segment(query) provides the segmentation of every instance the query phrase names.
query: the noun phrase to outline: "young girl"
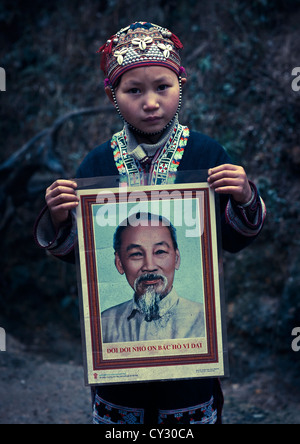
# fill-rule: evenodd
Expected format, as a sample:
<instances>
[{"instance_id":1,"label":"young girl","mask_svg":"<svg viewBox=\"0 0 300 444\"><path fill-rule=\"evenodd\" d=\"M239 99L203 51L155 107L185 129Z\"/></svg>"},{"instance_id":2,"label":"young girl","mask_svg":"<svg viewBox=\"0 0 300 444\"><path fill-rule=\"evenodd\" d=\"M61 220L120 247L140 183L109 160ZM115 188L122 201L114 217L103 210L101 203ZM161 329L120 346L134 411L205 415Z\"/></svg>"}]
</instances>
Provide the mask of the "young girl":
<instances>
[{"instance_id":1,"label":"young girl","mask_svg":"<svg viewBox=\"0 0 300 444\"><path fill-rule=\"evenodd\" d=\"M89 154L80 166L77 174L77 178L121 175L126 176L129 184L167 184L169 172L207 169L209 186L221 195L222 235L223 248L231 252L237 252L251 243L261 231L265 216L265 207L254 184L249 181L243 167L233 165L224 149L217 143L203 134L191 131L179 123L178 116L181 104L182 88L187 82L185 70L182 66L179 52L183 47L178 37L167 29L148 23L141 22L133 24L114 35L100 48L101 58L101 67L105 74L105 92L124 122L123 130L114 135L111 140L96 148ZM218 379L195 379L169 382L157 382L96 387L93 391L93 423L166 424L189 424L220 423L223 403L223 398ZM39 217L35 229L36 242L55 256L67 260L74 260L73 250L76 237L76 224L73 213L78 204L75 181L58 180L46 190L46 201L47 205Z\"/></svg>"}]
</instances>

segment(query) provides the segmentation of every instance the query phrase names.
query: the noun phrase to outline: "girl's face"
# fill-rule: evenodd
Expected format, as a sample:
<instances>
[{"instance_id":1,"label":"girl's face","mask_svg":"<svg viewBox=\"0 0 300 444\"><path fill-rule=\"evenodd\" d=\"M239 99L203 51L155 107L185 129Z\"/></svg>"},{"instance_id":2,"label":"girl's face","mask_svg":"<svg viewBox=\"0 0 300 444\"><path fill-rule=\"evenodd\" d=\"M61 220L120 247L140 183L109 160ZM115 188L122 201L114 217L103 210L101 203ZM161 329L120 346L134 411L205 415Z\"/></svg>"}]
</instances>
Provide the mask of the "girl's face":
<instances>
[{"instance_id":1,"label":"girl's face","mask_svg":"<svg viewBox=\"0 0 300 444\"><path fill-rule=\"evenodd\" d=\"M127 72L122 76L121 81L115 92L118 105L121 113L125 120L134 127L145 133L157 133L162 131L174 117L178 109L180 94L180 89L178 77L172 70L164 67L155 66L135 68ZM106 88L106 92L111 101L113 102L110 88ZM186 83L186 79L182 79L182 84Z\"/></svg>"}]
</instances>

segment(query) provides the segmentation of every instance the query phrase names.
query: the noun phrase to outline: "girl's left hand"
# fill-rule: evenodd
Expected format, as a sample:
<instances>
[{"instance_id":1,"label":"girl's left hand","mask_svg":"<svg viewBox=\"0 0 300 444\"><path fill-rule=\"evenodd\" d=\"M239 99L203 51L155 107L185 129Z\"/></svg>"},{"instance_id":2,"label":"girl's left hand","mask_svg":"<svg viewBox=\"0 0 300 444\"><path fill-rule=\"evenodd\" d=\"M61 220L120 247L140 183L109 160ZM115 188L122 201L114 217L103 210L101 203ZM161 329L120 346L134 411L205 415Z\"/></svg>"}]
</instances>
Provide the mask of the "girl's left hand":
<instances>
[{"instance_id":1,"label":"girl's left hand","mask_svg":"<svg viewBox=\"0 0 300 444\"><path fill-rule=\"evenodd\" d=\"M246 173L243 167L230 164L225 164L208 170L208 175L209 173L208 181L210 188L214 189L216 193L223 194L230 194L237 203L242 205L247 203L251 200L252 192Z\"/></svg>"}]
</instances>

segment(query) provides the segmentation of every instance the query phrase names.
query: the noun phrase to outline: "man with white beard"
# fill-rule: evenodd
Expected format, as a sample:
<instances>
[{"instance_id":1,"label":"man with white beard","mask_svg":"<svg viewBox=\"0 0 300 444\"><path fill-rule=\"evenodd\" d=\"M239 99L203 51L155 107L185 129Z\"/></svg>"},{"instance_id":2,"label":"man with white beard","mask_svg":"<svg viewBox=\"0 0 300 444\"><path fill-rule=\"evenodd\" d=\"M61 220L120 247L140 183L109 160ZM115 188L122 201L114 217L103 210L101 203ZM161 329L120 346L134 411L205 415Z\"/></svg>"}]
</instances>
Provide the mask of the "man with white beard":
<instances>
[{"instance_id":1,"label":"man with white beard","mask_svg":"<svg viewBox=\"0 0 300 444\"><path fill-rule=\"evenodd\" d=\"M180 266L180 254L177 243L176 230L166 218L148 213L136 213L118 226L114 238L115 260L116 267L120 274L125 275L129 284L134 291L133 299L104 311L102 315L102 339L104 343L174 339L205 337L205 325L203 308L202 304L178 296L173 286L175 272Z\"/></svg>"}]
</instances>

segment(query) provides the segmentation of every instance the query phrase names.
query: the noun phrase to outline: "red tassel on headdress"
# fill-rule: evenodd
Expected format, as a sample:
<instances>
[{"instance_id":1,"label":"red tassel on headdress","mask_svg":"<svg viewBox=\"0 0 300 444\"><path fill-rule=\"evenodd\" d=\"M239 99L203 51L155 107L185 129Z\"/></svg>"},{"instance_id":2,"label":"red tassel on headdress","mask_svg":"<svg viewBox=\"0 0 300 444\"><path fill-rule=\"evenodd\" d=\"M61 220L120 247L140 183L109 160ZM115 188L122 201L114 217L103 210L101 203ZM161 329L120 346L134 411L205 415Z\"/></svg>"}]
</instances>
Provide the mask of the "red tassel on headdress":
<instances>
[{"instance_id":1,"label":"red tassel on headdress","mask_svg":"<svg viewBox=\"0 0 300 444\"><path fill-rule=\"evenodd\" d=\"M97 52L98 53L102 53L101 62L100 66L103 71L106 72L106 58L107 54L111 54L114 42L113 39L114 41L115 36L112 36L105 44L101 46Z\"/></svg>"},{"instance_id":2,"label":"red tassel on headdress","mask_svg":"<svg viewBox=\"0 0 300 444\"><path fill-rule=\"evenodd\" d=\"M179 39L176 35L172 33L171 37L170 38L173 42L176 48L179 49L183 49L184 47L180 40Z\"/></svg>"}]
</instances>

